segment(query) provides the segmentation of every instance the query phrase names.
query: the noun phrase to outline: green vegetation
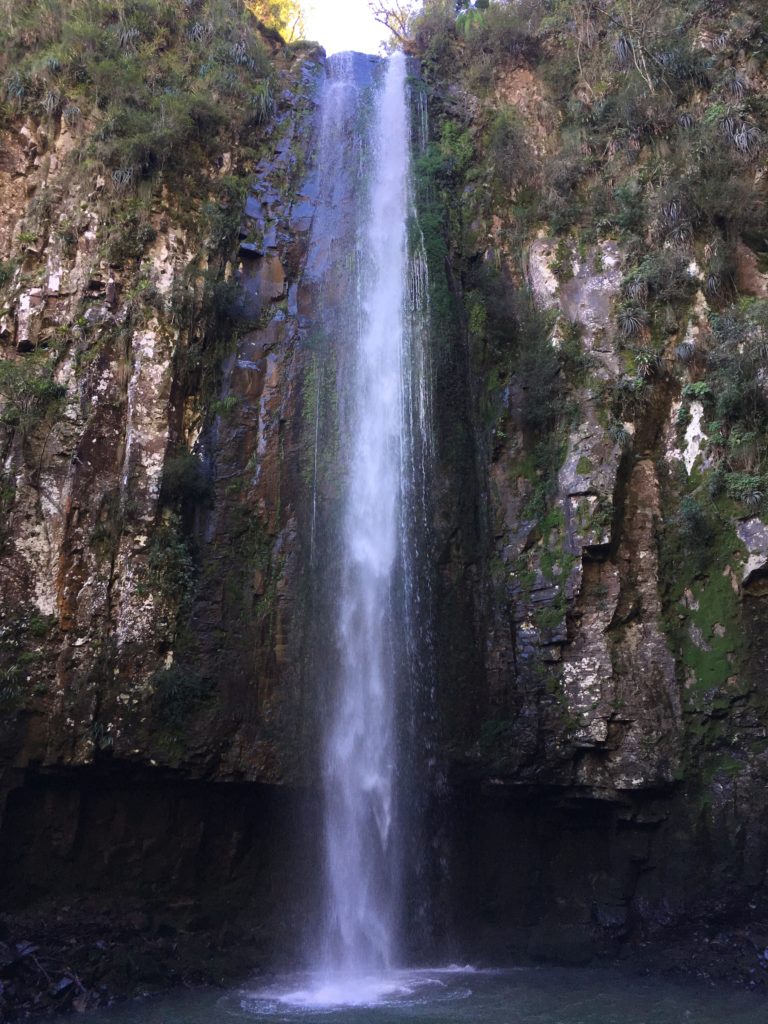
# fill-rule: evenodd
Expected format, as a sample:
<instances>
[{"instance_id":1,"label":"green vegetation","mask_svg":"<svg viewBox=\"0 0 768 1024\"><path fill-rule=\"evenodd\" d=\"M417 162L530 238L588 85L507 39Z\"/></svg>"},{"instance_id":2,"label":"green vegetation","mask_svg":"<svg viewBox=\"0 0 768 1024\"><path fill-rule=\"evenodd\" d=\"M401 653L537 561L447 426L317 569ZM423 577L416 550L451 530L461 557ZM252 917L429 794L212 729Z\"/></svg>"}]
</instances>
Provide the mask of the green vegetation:
<instances>
[{"instance_id":1,"label":"green vegetation","mask_svg":"<svg viewBox=\"0 0 768 1024\"><path fill-rule=\"evenodd\" d=\"M119 3L91 0L68 4L54 0L2 0L0 23L0 74L6 117L22 112L36 118L60 118L81 137L80 158L93 165L104 165L114 193L133 189L139 180L161 171L178 179L206 165L219 151L224 139L239 136L266 120L275 105L271 58L244 4L236 0L123 0Z\"/></svg>"},{"instance_id":2,"label":"green vegetation","mask_svg":"<svg viewBox=\"0 0 768 1024\"><path fill-rule=\"evenodd\" d=\"M670 583L668 598L670 602L669 628L673 647L681 661L688 700L698 706L739 674L743 646L740 604L735 574L743 558L740 545L726 516L715 506L690 495L683 498L678 512L672 519L663 537L662 550L664 576Z\"/></svg>"},{"instance_id":3,"label":"green vegetation","mask_svg":"<svg viewBox=\"0 0 768 1024\"><path fill-rule=\"evenodd\" d=\"M131 260L139 260L146 249L157 237L157 232L149 221L149 210L136 197L126 196L116 205L112 216L106 229L107 233L103 253L111 266L121 266Z\"/></svg>"},{"instance_id":4,"label":"green vegetation","mask_svg":"<svg viewBox=\"0 0 768 1024\"><path fill-rule=\"evenodd\" d=\"M46 688L42 671L45 660L45 643L57 621L53 618L40 616L36 613L18 613L5 618L0 628L0 712L8 713L19 709L27 704L29 700L44 693Z\"/></svg>"},{"instance_id":5,"label":"green vegetation","mask_svg":"<svg viewBox=\"0 0 768 1024\"><path fill-rule=\"evenodd\" d=\"M106 262L118 283L107 303L119 326L99 310L91 321L86 308L104 299L86 299L71 328L42 329L40 350L0 360L0 416L4 425L19 434L41 467L45 442L37 424L55 428L63 396L54 376L58 355L75 350L75 371L80 381L109 358L126 383L130 375L132 334L151 321L162 345L172 349L174 386L196 415L236 416L237 400L221 396L220 360L237 342L236 284L226 269L236 250L247 188L278 106L278 72L296 59L275 33L298 39L303 31L296 0L22 0L0 0L0 124L39 123L47 140L66 130L74 139L74 151L61 157L54 187L32 198L18 238L20 253L0 266L0 287L35 287L40 283L37 253L56 238L67 260L75 259L83 233L97 225L96 264ZM195 643L184 631L201 570L193 530L212 488L205 466L186 445L184 424L172 422L172 452L165 461L157 524L151 534L142 589L154 595L178 659L171 674L157 681L158 712L173 719L177 705L194 705L196 687L178 665L195 660ZM105 560L112 555L132 508L109 493L91 531L90 543ZM170 294L157 287L147 253L153 243L176 245L179 238L194 255L175 275ZM12 479L0 488L0 512L9 512L16 498ZM59 197L67 192L82 199L58 220Z\"/></svg>"},{"instance_id":6,"label":"green vegetation","mask_svg":"<svg viewBox=\"0 0 768 1024\"><path fill-rule=\"evenodd\" d=\"M164 504L171 506L177 505L184 507L202 502L209 496L211 487L203 465L199 458L186 450L180 450L167 457L164 464L161 497Z\"/></svg>"},{"instance_id":7,"label":"green vegetation","mask_svg":"<svg viewBox=\"0 0 768 1024\"><path fill-rule=\"evenodd\" d=\"M691 476L658 463L665 506L659 533L665 620L688 698L685 709L694 716L740 692L745 655L738 580L745 553L735 534L735 519L768 512L768 409L765 384L768 329L767 300L738 297L739 245L751 248L763 273L768 265L768 184L762 172L768 127L766 98L768 12L757 0L676 0L661 7L650 0L537 0L466 2L427 0L406 18L405 48L421 57L430 97L432 139L416 173L420 221L428 249L437 345L454 368L471 365L473 402L489 458L504 468L503 498L530 530L525 550L511 566L502 552L509 541L499 508L486 558L499 600L521 608L543 635L561 627L566 613L565 580L573 567L554 497L574 413L588 396L627 464L635 455L658 455L670 404L681 396L677 441L682 442L694 401L703 404L706 441ZM625 264L610 337L591 339L595 353L616 344L624 372L616 382L584 348L580 332L560 318L552 345L553 318L530 310L525 285L530 244L540 233L554 240L550 269L563 284L580 264L605 273L602 242L613 240ZM483 745L507 743L507 708L484 726ZM613 521L614 507L601 497L579 530ZM461 409L456 387L441 379L436 408ZM465 473L471 462L449 422L450 456ZM709 325L700 322L699 290L710 308ZM576 471L589 476L595 467L583 456ZM541 606L532 615L531 588L537 588ZM463 313L463 333L455 329L456 312Z\"/></svg>"},{"instance_id":8,"label":"green vegetation","mask_svg":"<svg viewBox=\"0 0 768 1024\"><path fill-rule=\"evenodd\" d=\"M153 317L170 327L187 329L190 340L175 351L176 376L188 393L198 390L207 398L217 392L220 357L233 340L233 284L222 280L224 268L236 245L249 174L267 121L275 111L276 54L286 53L277 36L259 24L242 0L80 0L76 4L55 0L1 0L0 5L0 121L28 119L42 124L48 137L61 126L75 135L76 145L59 174L59 184L80 189L99 218L99 254L111 267L128 271L122 297L129 315L114 340L128 345L131 332ZM59 394L52 376L55 362L45 354L33 353L0 366L0 397L4 398L3 420L26 433L38 418L53 419ZM138 266L159 233L167 230L168 214L201 257L175 278L172 294L164 297L155 286L148 266ZM76 210L54 227L50 189L31 200L18 245L42 245L56 231L68 258L73 258L90 218ZM94 330L84 315L75 321L80 331L94 334L94 344L77 352L76 369L82 373L109 345L113 330ZM253 4L266 25L279 28L294 22L298 7L290 0ZM31 270L19 258L0 264L0 284L30 281ZM228 174L221 173L226 156Z\"/></svg>"},{"instance_id":9,"label":"green vegetation","mask_svg":"<svg viewBox=\"0 0 768 1024\"><path fill-rule=\"evenodd\" d=\"M511 309L494 318L493 273L510 289L531 238L541 227L558 237L551 268L561 282L572 276L574 258L601 237L618 239L628 263L616 316L616 329L625 349L628 371L614 396L606 396L616 423L637 418L647 411L656 381L665 375L664 350L669 338L680 334L699 286L712 306L713 345L706 359L691 340L678 341L676 355L681 372L691 374L683 414L694 399L705 403L715 444L709 454L723 465L727 494L754 510L764 494L765 404L758 366L766 347L764 301L735 302L735 252L739 240L753 246L762 260L768 226L765 179L757 171L768 124L768 110L757 86L768 67L763 41L768 23L762 4L740 3L736 12L704 0L677 0L661 9L649 0L567 0L467 3L427 0L409 20L408 46L422 57L437 116L433 141L420 167L432 184L427 221L434 266L448 260L461 279L469 335L491 394L533 371L534 387L521 383L523 421L552 384L562 397L563 388L544 345L530 358L515 351L519 335ZM509 97L509 83L519 68L533 74L543 94L535 115ZM465 103L441 103L445 81L464 91ZM450 294L443 292L436 303L438 320L451 311ZM576 367L562 365L565 377L576 384ZM493 224L493 241L478 261Z\"/></svg>"},{"instance_id":10,"label":"green vegetation","mask_svg":"<svg viewBox=\"0 0 768 1024\"><path fill-rule=\"evenodd\" d=\"M171 729L177 728L183 724L187 718L200 708L211 695L213 686L212 680L205 678L191 666L174 662L170 667L159 670L152 678L152 710L160 723Z\"/></svg>"},{"instance_id":11,"label":"green vegetation","mask_svg":"<svg viewBox=\"0 0 768 1024\"><path fill-rule=\"evenodd\" d=\"M502 770L510 765L514 758L515 742L517 735L517 725L514 720L496 719L489 719L480 723L478 742L478 752L482 758L484 763L492 766L496 770Z\"/></svg>"},{"instance_id":12,"label":"green vegetation","mask_svg":"<svg viewBox=\"0 0 768 1024\"><path fill-rule=\"evenodd\" d=\"M494 112L488 125L484 149L489 165L490 181L495 191L494 200L503 204L506 197L514 190L524 184L534 170L534 160L526 138L525 127L513 106L502 106Z\"/></svg>"},{"instance_id":13,"label":"green vegetation","mask_svg":"<svg viewBox=\"0 0 768 1024\"><path fill-rule=\"evenodd\" d=\"M279 32L287 42L293 42L301 39L304 34L304 26L302 4L297 0L245 0L247 8L261 21L267 26Z\"/></svg>"},{"instance_id":14,"label":"green vegetation","mask_svg":"<svg viewBox=\"0 0 768 1024\"><path fill-rule=\"evenodd\" d=\"M36 485L46 448L52 430L64 403L65 389L55 380L56 356L53 351L41 350L20 354L14 359L0 359L0 426L4 427L8 437L17 439L19 453L27 471L29 482ZM4 535L8 516L15 500L16 485L11 474L0 477L0 509L4 522L0 529L0 538Z\"/></svg>"},{"instance_id":15,"label":"green vegetation","mask_svg":"<svg viewBox=\"0 0 768 1024\"><path fill-rule=\"evenodd\" d=\"M147 592L158 594L173 608L181 608L190 600L192 587L195 579L195 567L187 536L184 530L181 517L173 512L166 512L162 520L155 530L149 550L147 578L144 587Z\"/></svg>"},{"instance_id":16,"label":"green vegetation","mask_svg":"<svg viewBox=\"0 0 768 1024\"><path fill-rule=\"evenodd\" d=\"M701 379L690 381L681 389L683 402L678 419L679 430L683 431L690 420L690 402L697 401L703 405L706 420L707 456L714 469L708 480L709 497L715 498L724 493L750 514L764 513L768 507L768 398L763 385L762 375L768 353L768 301L757 299L742 299L729 305L721 312L710 314L712 342L700 366Z\"/></svg>"},{"instance_id":17,"label":"green vegetation","mask_svg":"<svg viewBox=\"0 0 768 1024\"><path fill-rule=\"evenodd\" d=\"M2 402L0 421L8 427L20 430L22 438L26 438L34 426L54 413L59 408L64 392L54 378L55 364L52 353L42 350L10 359L0 360L0 398Z\"/></svg>"},{"instance_id":18,"label":"green vegetation","mask_svg":"<svg viewBox=\"0 0 768 1024\"><path fill-rule=\"evenodd\" d=\"M520 3L475 4L456 16L452 2L426 0L420 13L410 19L410 46L423 57L429 81L457 80L480 99L483 123L475 129L484 142L478 176L493 193L536 192L536 204L556 234L577 230L584 241L617 233L642 262L648 250L642 239L650 229L659 248L666 242L676 249L707 244L706 280L713 295L728 297L735 239L742 233L762 245L766 224L765 185L753 175L766 130L764 102L753 85L765 70L765 12L758 3L739 3L738 18L729 22L727 9L704 0L678 0L661 8L649 0L624 0L609 4L601 0L526 0ZM507 74L522 66L532 69L547 87L543 98L554 107L546 125L548 137L535 156L531 143L535 129L523 111L516 110L494 92ZM722 29L723 39L703 50L700 40L703 26ZM488 196L472 195L473 203L487 202Z\"/></svg>"},{"instance_id":19,"label":"green vegetation","mask_svg":"<svg viewBox=\"0 0 768 1024\"><path fill-rule=\"evenodd\" d=\"M311 356L306 362L302 392L302 412L305 434L311 441L302 452L302 477L310 492L315 486L324 491L328 497L332 494L341 494L338 479L339 469L339 443L338 400L336 354L332 345L321 339L316 344Z\"/></svg>"},{"instance_id":20,"label":"green vegetation","mask_svg":"<svg viewBox=\"0 0 768 1024\"><path fill-rule=\"evenodd\" d=\"M550 268L557 279L562 283L573 277L573 255L570 247L567 241L562 237L558 242L553 260L550 264Z\"/></svg>"},{"instance_id":21,"label":"green vegetation","mask_svg":"<svg viewBox=\"0 0 768 1024\"><path fill-rule=\"evenodd\" d=\"M660 566L664 589L665 619L672 650L678 661L687 702L690 709L704 711L712 707L712 702L731 699L725 692L741 676L746 647L738 580L745 555L743 546L736 535L733 521L738 510L719 482L720 471L708 471L702 476L695 472L689 478L680 473L676 488L667 480L664 524L660 538Z\"/></svg>"},{"instance_id":22,"label":"green vegetation","mask_svg":"<svg viewBox=\"0 0 768 1024\"><path fill-rule=\"evenodd\" d=\"M419 239L424 245L429 272L431 307L436 340L448 343L455 332L458 312L455 299L446 274L446 261L449 256L449 240L461 235L462 227L461 211L455 208L452 200L460 189L472 164L474 149L470 134L466 131L461 131L456 123L446 119L441 126L439 138L429 143L426 152L416 161L415 178Z\"/></svg>"}]
</instances>

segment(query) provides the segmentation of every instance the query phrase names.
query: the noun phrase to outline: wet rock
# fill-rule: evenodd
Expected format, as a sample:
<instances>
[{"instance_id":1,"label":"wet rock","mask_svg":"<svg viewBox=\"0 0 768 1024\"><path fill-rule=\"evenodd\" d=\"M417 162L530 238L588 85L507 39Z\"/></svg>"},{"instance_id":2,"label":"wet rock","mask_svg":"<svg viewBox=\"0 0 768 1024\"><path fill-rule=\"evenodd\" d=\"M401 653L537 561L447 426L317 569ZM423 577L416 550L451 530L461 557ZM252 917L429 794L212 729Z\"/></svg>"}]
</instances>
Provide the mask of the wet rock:
<instances>
[{"instance_id":1,"label":"wet rock","mask_svg":"<svg viewBox=\"0 0 768 1024\"><path fill-rule=\"evenodd\" d=\"M768 575L768 526L756 517L739 522L736 528L737 535L748 550L748 558L743 568L741 578L742 586L753 588Z\"/></svg>"},{"instance_id":2,"label":"wet rock","mask_svg":"<svg viewBox=\"0 0 768 1024\"><path fill-rule=\"evenodd\" d=\"M114 310L118 303L119 299L119 287L114 277L110 276L107 283L105 292L107 305L110 310Z\"/></svg>"},{"instance_id":3,"label":"wet rock","mask_svg":"<svg viewBox=\"0 0 768 1024\"><path fill-rule=\"evenodd\" d=\"M94 326L103 324L109 320L111 314L108 306L90 306L85 313L85 319L90 326Z\"/></svg>"},{"instance_id":4,"label":"wet rock","mask_svg":"<svg viewBox=\"0 0 768 1024\"><path fill-rule=\"evenodd\" d=\"M151 927L151 919L148 913L141 911L136 911L127 915L126 919L131 928L138 932L147 932Z\"/></svg>"},{"instance_id":5,"label":"wet rock","mask_svg":"<svg viewBox=\"0 0 768 1024\"><path fill-rule=\"evenodd\" d=\"M558 280L551 266L555 256L556 243L543 237L536 240L532 245L529 252L528 274L530 286L538 305L542 308L554 308L559 306L559 285Z\"/></svg>"},{"instance_id":6,"label":"wet rock","mask_svg":"<svg viewBox=\"0 0 768 1024\"><path fill-rule=\"evenodd\" d=\"M759 271L757 255L741 241L738 240L736 250L737 261L736 272L736 284L740 293L763 298L768 297L768 275Z\"/></svg>"},{"instance_id":7,"label":"wet rock","mask_svg":"<svg viewBox=\"0 0 768 1024\"><path fill-rule=\"evenodd\" d=\"M56 999L61 999L68 994L71 995L75 985L75 983L72 978L65 976L52 984L48 992Z\"/></svg>"}]
</instances>

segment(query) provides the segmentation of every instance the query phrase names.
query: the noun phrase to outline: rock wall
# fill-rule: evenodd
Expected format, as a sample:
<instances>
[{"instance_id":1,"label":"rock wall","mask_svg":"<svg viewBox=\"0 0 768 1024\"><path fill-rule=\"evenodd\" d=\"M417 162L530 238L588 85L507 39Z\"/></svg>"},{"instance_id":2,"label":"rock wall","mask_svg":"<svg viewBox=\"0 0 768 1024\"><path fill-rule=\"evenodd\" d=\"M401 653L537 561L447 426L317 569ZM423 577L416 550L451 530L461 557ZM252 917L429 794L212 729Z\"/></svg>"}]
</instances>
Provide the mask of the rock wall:
<instances>
[{"instance_id":1,"label":"rock wall","mask_svg":"<svg viewBox=\"0 0 768 1024\"><path fill-rule=\"evenodd\" d=\"M25 125L6 131L5 216L14 219L2 241L7 247L23 228L30 194L56 197L55 223L78 223L72 238L62 239L53 228L36 251L28 247L5 287L4 356L22 375L39 359L40 374L50 373L51 402L26 424L9 416L5 430L6 519L2 546L3 764L83 765L103 757L179 766L192 773L276 781L295 773L302 749L301 632L296 615L303 561L300 519L306 497L299 454L309 442L303 430L304 353L298 342L297 279L306 250L312 203L298 191L312 145L321 64L311 59L284 73L283 110L267 131L242 220L237 258L220 258L205 248L200 225L184 226L173 196L158 200L144 229L153 241L137 263L114 268L104 254L105 218L120 216L121 198L105 196L106 182L61 181L73 170L55 155L71 144L65 126L52 141ZM211 168L211 189L223 171ZM221 215L240 217L221 202ZM15 400L8 385L5 409Z\"/></svg>"},{"instance_id":2,"label":"rock wall","mask_svg":"<svg viewBox=\"0 0 768 1024\"><path fill-rule=\"evenodd\" d=\"M28 774L26 785L13 791L8 798L0 844L2 874L0 924L0 973L3 983L3 1011L12 1019L30 1012L85 1010L121 998L161 991L171 986L235 984L256 970L290 964L296 953L296 934L307 925L315 863L310 838L318 809L304 794L254 784L189 782L166 772L114 766Z\"/></svg>"},{"instance_id":3,"label":"rock wall","mask_svg":"<svg viewBox=\"0 0 768 1024\"><path fill-rule=\"evenodd\" d=\"M654 395L617 441L601 406L605 381L613 385L621 375L619 339L612 321L621 276L621 255L610 242L577 262L565 287L548 270L554 246L543 239L533 243L528 260L531 288L540 307L556 312L551 339L575 322L581 325L580 342L594 360L589 384L572 392L575 410L565 433L545 515L527 515L533 488L526 462L532 442L516 424L514 384L489 461L450 463L446 475L466 487L476 480L474 519L460 519L460 506L442 520L452 524L440 577L441 631L456 630L475 655L470 675L438 646L439 672L462 712L442 716L452 793L448 818L450 934L460 935L475 956L585 963L596 956L631 955L634 962L656 970L683 970L747 984L764 984L765 874L768 867L765 827L766 719L762 685L764 605L750 585L750 544L762 521L747 514L724 550L704 552L704 564L676 603L671 598L663 525L676 513L685 452L673 446L674 388L667 378L654 382ZM700 597L712 575L724 579L725 605L699 632ZM706 675L711 640L732 631L721 690ZM706 659L695 669L688 667L670 617L680 622ZM469 521L471 552L464 536L458 544L453 524ZM458 579L474 579L473 589L454 599ZM451 503L456 492L448 486L440 498Z\"/></svg>"},{"instance_id":4,"label":"rock wall","mask_svg":"<svg viewBox=\"0 0 768 1024\"><path fill-rule=\"evenodd\" d=\"M579 962L595 955L630 955L640 962L763 984L768 850L765 834L766 729L762 528L765 512L756 458L731 454L737 413L719 395L732 385L747 391L764 373L761 355L744 375L728 359L743 314L763 338L762 282L738 232L751 232L750 218L721 231L699 218L675 233L674 223L693 192L698 150L677 149L662 127L627 142L621 123L610 133L600 120L628 95L627 74L611 65L609 30L566 13L574 45L548 21L537 30L534 4L527 15L497 12L464 36L435 15L419 22L433 117L432 146L420 169L423 211L438 196L444 245L430 265L435 309L452 296L451 354L439 349L445 323L438 325L438 489L436 493L437 631L443 739L453 791L451 852L454 928L481 953ZM703 124L718 89L715 72L686 99L687 125ZM710 67L741 64L736 39L716 45L697 38L691 46ZM725 155L728 171L765 196L757 163ZM634 187L646 191L630 228L614 210ZM717 248L733 252L731 291L714 279ZM753 94L765 89L764 68L752 67ZM756 492L739 498L743 471ZM643 125L656 116L650 90ZM472 422L471 440L456 427Z\"/></svg>"},{"instance_id":5,"label":"rock wall","mask_svg":"<svg viewBox=\"0 0 768 1024\"><path fill-rule=\"evenodd\" d=\"M311 593L306 571L311 540L311 502L307 474L317 438L307 408L313 384L309 287L301 286L317 196L311 173L325 60L312 46L293 55L273 44L280 94L273 116L254 136L240 137L177 196L161 180L135 192L67 161L76 141L62 118L46 130L30 121L3 129L4 262L0 426L3 464L0 611L0 1015L93 1007L113 999L183 983L220 983L299 954L299 919L305 924L312 908L300 891L314 879L317 800L296 788L311 775L317 682L307 667L305 616ZM42 195L52 214L39 228L34 217Z\"/></svg>"}]
</instances>

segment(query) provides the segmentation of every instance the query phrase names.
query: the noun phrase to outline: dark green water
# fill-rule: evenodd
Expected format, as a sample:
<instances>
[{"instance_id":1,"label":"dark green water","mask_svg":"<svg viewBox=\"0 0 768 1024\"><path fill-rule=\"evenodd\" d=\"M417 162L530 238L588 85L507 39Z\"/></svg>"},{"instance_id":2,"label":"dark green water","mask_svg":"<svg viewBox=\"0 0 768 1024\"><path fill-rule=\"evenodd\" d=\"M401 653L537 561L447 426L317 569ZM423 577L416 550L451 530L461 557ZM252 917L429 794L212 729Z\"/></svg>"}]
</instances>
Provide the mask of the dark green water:
<instances>
[{"instance_id":1,"label":"dark green water","mask_svg":"<svg viewBox=\"0 0 768 1024\"><path fill-rule=\"evenodd\" d=\"M302 978L275 979L269 986L261 980L252 987L227 993L190 993L161 1001L135 1003L88 1017L91 1024L230 1024L234 1021L270 1024L507 1024L768 1024L768 998L757 994L718 989L696 984L677 984L656 979L643 979L608 970L526 969L499 971L467 971L433 970L403 972L376 983L377 1001L371 1004L369 990L343 988L356 1005L332 1006L322 1000L335 997L337 989Z\"/></svg>"}]
</instances>

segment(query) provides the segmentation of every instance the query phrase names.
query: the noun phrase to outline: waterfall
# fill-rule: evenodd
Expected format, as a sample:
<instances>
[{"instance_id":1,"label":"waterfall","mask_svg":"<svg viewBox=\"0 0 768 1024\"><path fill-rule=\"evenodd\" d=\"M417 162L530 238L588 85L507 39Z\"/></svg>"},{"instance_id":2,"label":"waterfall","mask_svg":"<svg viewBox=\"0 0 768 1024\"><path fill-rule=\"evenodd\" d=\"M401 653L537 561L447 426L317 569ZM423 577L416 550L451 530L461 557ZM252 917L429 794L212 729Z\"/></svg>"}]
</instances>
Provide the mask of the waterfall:
<instances>
[{"instance_id":1,"label":"waterfall","mask_svg":"<svg viewBox=\"0 0 768 1024\"><path fill-rule=\"evenodd\" d=\"M363 260L359 261L359 335L349 406L350 447L342 532L342 572L338 606L339 678L324 754L325 819L327 874L326 965L341 973L356 976L390 967L396 954L399 858L397 829L393 828L396 762L394 707L396 694L392 601L397 554L401 473L404 306L407 265L406 221L408 208L409 129L405 93L405 61L401 58L390 61L376 105L372 133L372 182L361 234Z\"/></svg>"},{"instance_id":2,"label":"waterfall","mask_svg":"<svg viewBox=\"0 0 768 1024\"><path fill-rule=\"evenodd\" d=\"M306 273L318 303L327 364L333 363L337 391L337 529L327 522L329 501L319 500L318 453L315 449L311 546L323 533L334 554L326 557L323 616L327 626L319 640L318 663L326 667L328 697L322 751L324 845L323 912L315 963L324 976L354 981L386 972L401 963L406 815L404 799L409 723L420 678L419 537L426 535L425 463L431 450L426 265L414 217L411 178L412 131L406 58L397 54L387 61L347 53L330 59L324 97L319 154L319 201ZM314 428L328 419L316 395Z\"/></svg>"}]
</instances>

